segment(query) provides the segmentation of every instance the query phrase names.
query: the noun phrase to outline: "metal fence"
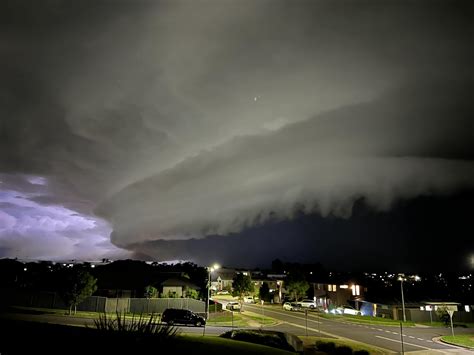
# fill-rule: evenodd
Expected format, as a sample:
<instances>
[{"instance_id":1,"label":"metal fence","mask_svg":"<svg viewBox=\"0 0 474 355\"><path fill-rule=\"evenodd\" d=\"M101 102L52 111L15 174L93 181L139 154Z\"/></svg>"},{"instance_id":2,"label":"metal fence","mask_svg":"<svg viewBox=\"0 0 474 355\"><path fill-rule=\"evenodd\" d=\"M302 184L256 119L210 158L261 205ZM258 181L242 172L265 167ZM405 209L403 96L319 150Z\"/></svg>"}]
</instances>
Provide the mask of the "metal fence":
<instances>
[{"instance_id":1,"label":"metal fence","mask_svg":"<svg viewBox=\"0 0 474 355\"><path fill-rule=\"evenodd\" d=\"M77 310L81 311L115 313L162 313L165 309L170 308L189 309L196 313L204 313L205 309L206 303L202 301L188 298L155 298L151 299L141 298L111 298L96 296L91 296L86 299L77 306ZM61 298L54 292L47 292L23 293L18 293L4 294L0 297L0 301L4 304L29 307L59 309L67 309L67 306Z\"/></svg>"}]
</instances>

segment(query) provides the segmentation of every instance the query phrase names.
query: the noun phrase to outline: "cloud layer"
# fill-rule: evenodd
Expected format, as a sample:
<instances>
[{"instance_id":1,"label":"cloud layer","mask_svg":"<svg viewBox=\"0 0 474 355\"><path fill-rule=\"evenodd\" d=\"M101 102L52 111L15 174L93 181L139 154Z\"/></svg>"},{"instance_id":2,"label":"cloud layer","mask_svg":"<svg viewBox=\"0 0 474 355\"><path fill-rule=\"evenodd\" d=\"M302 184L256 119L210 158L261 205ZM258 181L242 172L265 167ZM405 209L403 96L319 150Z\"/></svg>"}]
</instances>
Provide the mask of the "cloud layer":
<instances>
[{"instance_id":1,"label":"cloud layer","mask_svg":"<svg viewBox=\"0 0 474 355\"><path fill-rule=\"evenodd\" d=\"M310 120L293 124L265 134L238 137L181 163L175 167L127 188L102 205L100 211L114 223L113 242L124 247L130 242L197 237L213 234L226 234L238 232L243 228L265 223L270 220L291 218L296 212L316 213L350 218L353 201L363 197L375 209L387 211L396 200L413 198L425 194L449 194L461 189L474 187L474 166L472 162L474 131L465 129L471 126L473 107L471 98L472 86L457 84L451 87L437 87L405 88L404 92L396 92L373 102L347 107L320 115Z\"/></svg>"},{"instance_id":2,"label":"cloud layer","mask_svg":"<svg viewBox=\"0 0 474 355\"><path fill-rule=\"evenodd\" d=\"M472 186L472 79L472 6L471 2L369 1L212 1L55 1L41 3L31 0L7 1L0 15L0 173L10 176L8 187L0 185L0 191L10 202L1 209L6 249L25 244L12 228L32 228L31 211L41 210L34 224L45 226L40 235L47 239L64 233L97 234L107 239L110 231L93 216L96 211L111 223L113 244L128 248L148 240L202 237L214 233L225 234L272 220L290 218L298 211L349 217L353 200L363 197L376 209L387 210L396 199L409 199L421 194L448 194L460 188ZM61 214L79 214L64 219L77 226L94 219L97 229L82 226L74 233L61 223ZM70 256L72 242L66 238L58 252ZM19 204L19 200L37 204L32 207ZM24 254L44 255L31 249Z\"/></svg>"}]
</instances>

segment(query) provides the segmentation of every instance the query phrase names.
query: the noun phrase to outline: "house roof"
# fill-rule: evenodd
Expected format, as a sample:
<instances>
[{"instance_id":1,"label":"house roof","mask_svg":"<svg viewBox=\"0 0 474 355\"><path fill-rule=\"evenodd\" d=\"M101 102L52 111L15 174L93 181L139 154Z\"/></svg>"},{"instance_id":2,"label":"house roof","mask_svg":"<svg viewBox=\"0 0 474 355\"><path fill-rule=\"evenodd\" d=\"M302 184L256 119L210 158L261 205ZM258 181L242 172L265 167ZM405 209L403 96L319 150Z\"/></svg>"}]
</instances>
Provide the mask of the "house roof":
<instances>
[{"instance_id":1,"label":"house roof","mask_svg":"<svg viewBox=\"0 0 474 355\"><path fill-rule=\"evenodd\" d=\"M201 289L198 286L186 279L182 278L170 278L161 283L161 286L176 287L187 287L197 290Z\"/></svg>"}]
</instances>

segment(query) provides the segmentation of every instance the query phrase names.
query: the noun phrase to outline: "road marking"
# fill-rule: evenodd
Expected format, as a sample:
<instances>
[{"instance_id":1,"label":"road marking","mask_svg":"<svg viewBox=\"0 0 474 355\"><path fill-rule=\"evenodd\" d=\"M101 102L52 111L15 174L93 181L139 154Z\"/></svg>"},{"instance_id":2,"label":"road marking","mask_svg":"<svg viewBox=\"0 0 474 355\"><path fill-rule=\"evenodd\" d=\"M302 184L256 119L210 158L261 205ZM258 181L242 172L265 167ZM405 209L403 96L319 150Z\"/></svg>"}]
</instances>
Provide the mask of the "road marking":
<instances>
[{"instance_id":1,"label":"road marking","mask_svg":"<svg viewBox=\"0 0 474 355\"><path fill-rule=\"evenodd\" d=\"M409 338L415 339L415 337L413 336L409 336Z\"/></svg>"},{"instance_id":2,"label":"road marking","mask_svg":"<svg viewBox=\"0 0 474 355\"><path fill-rule=\"evenodd\" d=\"M429 340L425 340L428 342L433 343L433 341Z\"/></svg>"},{"instance_id":3,"label":"road marking","mask_svg":"<svg viewBox=\"0 0 474 355\"><path fill-rule=\"evenodd\" d=\"M404 344L412 346L417 347L428 350L435 352L439 352L444 354L446 352L439 350L423 346L415 344L404 342ZM400 343L402 343L398 340L396 340L380 336L375 336L378 338L379 338L390 341Z\"/></svg>"},{"instance_id":4,"label":"road marking","mask_svg":"<svg viewBox=\"0 0 474 355\"><path fill-rule=\"evenodd\" d=\"M334 334L323 331L320 331L316 329L308 327L308 331L311 331L331 336L337 339L339 339L349 341L360 344L367 345L366 343L352 339L344 337ZM397 352L378 346L370 344L371 347L377 348L381 350L385 353L397 353ZM283 322L291 326L297 327L299 328L306 329L306 327L301 325L287 322Z\"/></svg>"},{"instance_id":5,"label":"road marking","mask_svg":"<svg viewBox=\"0 0 474 355\"><path fill-rule=\"evenodd\" d=\"M399 333L395 332L390 332L395 335L399 335Z\"/></svg>"},{"instance_id":6,"label":"road marking","mask_svg":"<svg viewBox=\"0 0 474 355\"><path fill-rule=\"evenodd\" d=\"M367 345L366 343L356 340L331 333L325 331L317 330L315 328L307 327L308 331L319 333L333 337L339 339L353 342L359 344L363 345ZM306 319L303 317L299 317L292 315L288 314L285 312L276 311L267 309L264 310L267 312L271 312L275 313L279 315L288 316L304 321ZM393 354L397 354L397 352L375 345L371 344L369 345L377 349L378 349L384 353ZM282 320L278 320L283 323L292 326L303 329L306 329L306 326L301 325ZM322 322L314 321L310 319L308 320L317 323L323 324ZM333 322L332 320L324 319L326 321ZM349 323L347 324L353 325L353 323ZM371 328L374 329L376 328Z\"/></svg>"}]
</instances>

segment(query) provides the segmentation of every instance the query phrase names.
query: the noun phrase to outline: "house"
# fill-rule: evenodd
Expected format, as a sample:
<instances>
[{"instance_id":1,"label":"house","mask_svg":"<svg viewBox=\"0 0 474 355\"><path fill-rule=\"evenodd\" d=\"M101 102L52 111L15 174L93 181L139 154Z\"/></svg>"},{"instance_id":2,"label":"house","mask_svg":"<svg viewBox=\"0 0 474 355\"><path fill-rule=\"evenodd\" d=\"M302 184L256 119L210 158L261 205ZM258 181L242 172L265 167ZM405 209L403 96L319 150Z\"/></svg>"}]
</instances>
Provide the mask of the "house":
<instances>
[{"instance_id":1,"label":"house","mask_svg":"<svg viewBox=\"0 0 474 355\"><path fill-rule=\"evenodd\" d=\"M238 272L234 269L224 268L220 268L211 273L211 290L215 291L219 291L226 290L230 291L232 288L233 279Z\"/></svg>"},{"instance_id":2,"label":"house","mask_svg":"<svg viewBox=\"0 0 474 355\"><path fill-rule=\"evenodd\" d=\"M178 298L185 297L188 290L194 290L198 291L201 289L187 279L182 277L180 278L174 277L176 278L170 278L166 280L161 283L162 291L162 295L170 297Z\"/></svg>"},{"instance_id":3,"label":"house","mask_svg":"<svg viewBox=\"0 0 474 355\"><path fill-rule=\"evenodd\" d=\"M348 305L354 306L355 308L359 309L363 300L366 289L360 285L353 283L311 283L312 289L317 305L326 309L333 307Z\"/></svg>"},{"instance_id":4,"label":"house","mask_svg":"<svg viewBox=\"0 0 474 355\"><path fill-rule=\"evenodd\" d=\"M283 299L283 296L286 292L284 288L284 278L280 275L267 275L267 277L261 277L252 279L256 291L265 283L268 285L270 293L273 297L273 303L281 303ZM287 275L282 275L285 276Z\"/></svg>"}]
</instances>

